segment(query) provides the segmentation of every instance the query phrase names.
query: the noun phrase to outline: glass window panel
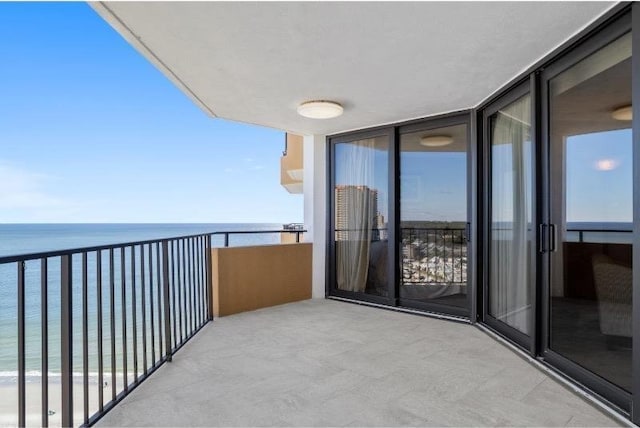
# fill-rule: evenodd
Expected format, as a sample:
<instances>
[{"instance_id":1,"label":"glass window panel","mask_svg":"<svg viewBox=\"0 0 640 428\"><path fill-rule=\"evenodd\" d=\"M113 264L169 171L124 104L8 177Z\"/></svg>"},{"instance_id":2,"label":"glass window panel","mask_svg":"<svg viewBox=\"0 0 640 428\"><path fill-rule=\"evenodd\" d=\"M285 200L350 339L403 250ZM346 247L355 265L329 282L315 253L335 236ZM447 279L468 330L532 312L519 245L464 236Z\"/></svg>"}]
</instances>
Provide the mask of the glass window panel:
<instances>
[{"instance_id":1,"label":"glass window panel","mask_svg":"<svg viewBox=\"0 0 640 428\"><path fill-rule=\"evenodd\" d=\"M334 191L335 203L335 255L336 289L384 296L388 296L388 246L387 229L388 207L388 151L389 143L387 137L378 137L345 143L335 144L335 187Z\"/></svg>"},{"instance_id":2,"label":"glass window panel","mask_svg":"<svg viewBox=\"0 0 640 428\"><path fill-rule=\"evenodd\" d=\"M422 302L432 302L449 306L467 307L467 243L465 233L467 218L467 151L468 147L467 126L463 124L401 135L400 143L401 237L401 272L400 297Z\"/></svg>"},{"instance_id":3,"label":"glass window panel","mask_svg":"<svg viewBox=\"0 0 640 428\"><path fill-rule=\"evenodd\" d=\"M586 58L552 79L549 84L551 159L551 215L557 231L557 250L551 254L550 315L550 348L586 368L627 390L631 387L632 286L632 226L633 222L632 139L630 108L631 102L631 36L630 32Z\"/></svg>"}]
</instances>

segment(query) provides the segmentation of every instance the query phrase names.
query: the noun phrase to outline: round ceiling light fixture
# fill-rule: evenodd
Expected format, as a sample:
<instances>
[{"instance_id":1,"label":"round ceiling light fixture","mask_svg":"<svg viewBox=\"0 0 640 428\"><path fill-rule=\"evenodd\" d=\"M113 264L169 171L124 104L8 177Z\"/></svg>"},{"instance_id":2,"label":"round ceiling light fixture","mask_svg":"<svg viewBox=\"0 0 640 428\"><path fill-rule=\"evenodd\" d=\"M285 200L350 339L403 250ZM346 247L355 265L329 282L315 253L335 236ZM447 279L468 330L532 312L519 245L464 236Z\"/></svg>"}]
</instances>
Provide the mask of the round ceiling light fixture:
<instances>
[{"instance_id":1,"label":"round ceiling light fixture","mask_svg":"<svg viewBox=\"0 0 640 428\"><path fill-rule=\"evenodd\" d=\"M628 106L619 107L612 111L611 115L613 119L621 121L631 121L633 117L632 106L630 105L626 105Z\"/></svg>"},{"instance_id":2,"label":"round ceiling light fixture","mask_svg":"<svg viewBox=\"0 0 640 428\"><path fill-rule=\"evenodd\" d=\"M430 136L422 136L420 139L420 144L427 147L441 147L449 145L453 142L453 137L446 135L434 135Z\"/></svg>"},{"instance_id":3,"label":"round ceiling light fixture","mask_svg":"<svg viewBox=\"0 0 640 428\"><path fill-rule=\"evenodd\" d=\"M600 159L595 162L595 168L600 171L610 171L615 169L619 166L620 162L618 160L614 159Z\"/></svg>"},{"instance_id":4,"label":"round ceiling light fixture","mask_svg":"<svg viewBox=\"0 0 640 428\"><path fill-rule=\"evenodd\" d=\"M343 114L344 109L339 103L325 100L316 100L305 102L299 105L297 109L298 114L305 117L315 119L328 119L337 117Z\"/></svg>"}]
</instances>

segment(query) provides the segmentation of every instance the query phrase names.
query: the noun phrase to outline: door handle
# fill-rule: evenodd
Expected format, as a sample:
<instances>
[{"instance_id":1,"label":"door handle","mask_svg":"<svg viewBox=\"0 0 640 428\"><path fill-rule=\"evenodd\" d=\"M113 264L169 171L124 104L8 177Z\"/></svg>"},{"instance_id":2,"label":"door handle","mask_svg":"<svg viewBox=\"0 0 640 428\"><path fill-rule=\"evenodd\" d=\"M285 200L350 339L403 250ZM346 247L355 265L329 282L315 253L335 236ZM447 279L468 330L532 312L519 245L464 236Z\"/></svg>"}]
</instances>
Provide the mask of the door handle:
<instances>
[{"instance_id":1,"label":"door handle","mask_svg":"<svg viewBox=\"0 0 640 428\"><path fill-rule=\"evenodd\" d=\"M549 225L550 237L550 247L548 251L553 252L557 251L557 229L555 224L551 224Z\"/></svg>"},{"instance_id":2,"label":"door handle","mask_svg":"<svg viewBox=\"0 0 640 428\"><path fill-rule=\"evenodd\" d=\"M539 253L543 253L546 252L546 237L545 232L546 226L545 224L541 224L539 225L538 236L538 249Z\"/></svg>"}]
</instances>

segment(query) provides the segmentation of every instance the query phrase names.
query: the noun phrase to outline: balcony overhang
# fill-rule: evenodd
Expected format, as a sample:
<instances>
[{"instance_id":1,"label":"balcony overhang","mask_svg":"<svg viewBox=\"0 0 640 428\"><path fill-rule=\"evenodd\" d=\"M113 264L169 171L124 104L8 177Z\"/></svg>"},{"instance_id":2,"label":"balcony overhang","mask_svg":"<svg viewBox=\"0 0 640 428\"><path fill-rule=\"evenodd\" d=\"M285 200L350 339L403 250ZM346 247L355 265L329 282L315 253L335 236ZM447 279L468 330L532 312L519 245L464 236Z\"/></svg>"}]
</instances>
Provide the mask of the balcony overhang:
<instances>
[{"instance_id":1,"label":"balcony overhang","mask_svg":"<svg viewBox=\"0 0 640 428\"><path fill-rule=\"evenodd\" d=\"M475 107L506 83L610 9L615 2L480 2L340 3L300 2L296 3L168 2L91 2L96 11L209 115L306 134L327 134L368 127ZM346 107L343 116L327 120L306 119L297 114L296 106L311 99L331 99Z\"/></svg>"}]
</instances>

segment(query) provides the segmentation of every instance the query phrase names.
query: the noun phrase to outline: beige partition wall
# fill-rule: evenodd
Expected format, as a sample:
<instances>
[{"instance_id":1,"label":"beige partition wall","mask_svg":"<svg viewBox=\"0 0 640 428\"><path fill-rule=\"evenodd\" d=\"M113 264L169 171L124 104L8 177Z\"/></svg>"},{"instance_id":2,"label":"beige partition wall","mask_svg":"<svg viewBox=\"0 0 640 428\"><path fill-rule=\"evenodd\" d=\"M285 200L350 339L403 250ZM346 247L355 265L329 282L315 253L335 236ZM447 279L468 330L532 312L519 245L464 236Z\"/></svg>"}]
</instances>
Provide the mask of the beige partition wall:
<instances>
[{"instance_id":1,"label":"beige partition wall","mask_svg":"<svg viewBox=\"0 0 640 428\"><path fill-rule=\"evenodd\" d=\"M212 249L212 274L213 314L217 317L311 298L312 244L308 243L221 248Z\"/></svg>"}]
</instances>

